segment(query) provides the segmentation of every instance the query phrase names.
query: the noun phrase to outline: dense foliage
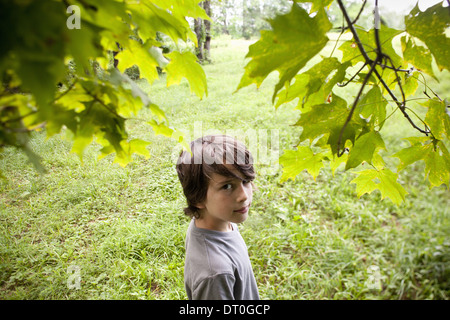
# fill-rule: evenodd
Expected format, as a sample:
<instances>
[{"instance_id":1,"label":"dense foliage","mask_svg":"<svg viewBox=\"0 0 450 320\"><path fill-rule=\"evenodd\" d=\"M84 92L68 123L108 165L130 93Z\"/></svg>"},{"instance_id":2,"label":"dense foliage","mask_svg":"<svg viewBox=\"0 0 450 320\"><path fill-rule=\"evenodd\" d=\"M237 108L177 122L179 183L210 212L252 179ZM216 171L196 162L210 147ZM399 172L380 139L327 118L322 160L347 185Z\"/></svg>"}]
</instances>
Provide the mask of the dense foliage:
<instances>
[{"instance_id":1,"label":"dense foliage","mask_svg":"<svg viewBox=\"0 0 450 320\"><path fill-rule=\"evenodd\" d=\"M194 54L177 48L179 42L198 42L185 17L200 17L208 19L198 0L177 1L152 0L135 2L131 1L88 0L84 1L20 1L0 0L0 28L2 43L0 50L0 74L2 85L0 89L0 153L5 146L14 146L24 150L38 169L45 170L27 143L31 131L45 127L48 137L58 133L63 126L68 129L74 142L72 150L82 157L83 151L93 140L102 145L101 156L116 152L116 162L126 166L134 152L148 157L147 142L139 139L130 140L125 124L128 119L135 117L142 108L147 107L153 112L154 119L147 123L158 134L172 136L182 142L182 136L170 126L164 112L123 73L137 64L141 76L151 83L158 78L161 70L167 73L167 86L179 83L183 77L187 78L193 92L201 98L207 93L205 75ZM176 50L166 54L162 52L161 33L171 39ZM116 60L117 68L113 66L113 55Z\"/></svg>"},{"instance_id":2,"label":"dense foliage","mask_svg":"<svg viewBox=\"0 0 450 320\"><path fill-rule=\"evenodd\" d=\"M273 99L277 106L298 99L297 109L301 110L300 118L295 125L303 128L299 142L310 141L305 145L299 145L296 150L287 150L280 158L283 169L282 181L295 177L305 169L315 178L327 162L334 172L342 162L347 170L369 164L370 168L356 172L358 176L353 180L359 196L379 189L383 198L388 197L398 205L407 193L398 180L398 172L418 160L425 160L425 173L431 188L445 184L449 187L450 171L450 155L447 148L450 136L450 118L446 111L446 102L427 85L424 74L435 77L432 66L433 58L440 70L449 70L450 40L445 33L450 25L450 8L438 3L423 12L416 6L405 18L405 30L393 29L380 22L378 6L375 6L374 27L368 31L357 26L358 16L350 18L342 0L336 0L344 16L339 39L346 32L351 34L351 39L337 42L330 56L321 56L317 63L305 68L311 59L321 54L322 50L330 40L326 34L333 28L324 8L329 6L334 0L299 1L295 0L290 12L270 20L271 30L263 30L259 41L250 46L247 57L251 59L237 89L253 84L259 86L272 71L279 71L279 80L275 87ZM384 125L395 112L401 112L412 128L411 136L405 137L410 145L389 155L382 131ZM340 88L351 83L360 84L350 104L338 94ZM401 159L396 172L385 163L388 156ZM424 98L408 100L421 86ZM397 54L392 43L400 37L401 55ZM299 4L300 2L312 2L309 13ZM419 109L427 109L423 117ZM360 14L364 9L366 0L361 7Z\"/></svg>"}]
</instances>

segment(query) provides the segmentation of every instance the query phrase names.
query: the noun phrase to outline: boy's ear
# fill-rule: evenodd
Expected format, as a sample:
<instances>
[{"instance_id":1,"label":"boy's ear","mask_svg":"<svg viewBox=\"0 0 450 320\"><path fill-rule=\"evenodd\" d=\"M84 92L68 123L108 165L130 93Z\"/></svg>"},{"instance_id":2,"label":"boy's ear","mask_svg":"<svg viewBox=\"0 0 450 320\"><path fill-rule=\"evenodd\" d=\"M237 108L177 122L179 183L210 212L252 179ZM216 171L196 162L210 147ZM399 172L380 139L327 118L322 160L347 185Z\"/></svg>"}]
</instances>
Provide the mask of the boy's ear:
<instances>
[{"instance_id":1,"label":"boy's ear","mask_svg":"<svg viewBox=\"0 0 450 320\"><path fill-rule=\"evenodd\" d=\"M195 206L196 207L199 209L204 209L205 207L206 206L202 203L196 203Z\"/></svg>"}]
</instances>

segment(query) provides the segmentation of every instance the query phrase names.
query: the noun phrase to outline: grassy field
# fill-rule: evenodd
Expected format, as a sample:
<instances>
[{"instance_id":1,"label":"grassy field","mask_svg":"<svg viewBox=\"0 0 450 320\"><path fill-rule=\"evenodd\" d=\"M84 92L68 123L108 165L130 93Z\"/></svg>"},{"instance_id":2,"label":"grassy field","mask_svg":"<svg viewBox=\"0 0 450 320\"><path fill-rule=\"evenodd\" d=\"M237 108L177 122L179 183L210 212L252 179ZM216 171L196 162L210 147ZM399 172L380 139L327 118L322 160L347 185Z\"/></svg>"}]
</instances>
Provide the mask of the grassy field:
<instances>
[{"instance_id":1,"label":"grassy field","mask_svg":"<svg viewBox=\"0 0 450 320\"><path fill-rule=\"evenodd\" d=\"M155 135L139 121L130 121L128 125L133 138L142 138L153 142L149 147L152 157L148 159L136 156L134 162L124 168L114 164L111 156L97 160L99 146L94 144L88 147L82 164L77 155L70 153L71 145L64 133L46 140L44 131L34 134L31 143L34 150L41 155L48 174L39 175L23 154L8 148L0 162L0 169L8 179L0 182L0 299L186 299L183 280L184 258L184 236L189 221L182 212L185 202L174 166L175 157L180 148L170 139ZM340 171L334 176L326 169L315 181L306 173L298 176L295 182L278 183L282 172L274 165L258 165L254 198L249 219L239 227L247 245L262 299L448 299L450 295L450 220L450 192L443 186L429 190L424 180L423 163L417 163L400 173L400 178L409 193L406 202L397 208L390 200L382 200L378 192L357 199L354 185L349 183L354 177L353 173ZM249 41L223 39L213 42L212 55L213 63L203 66L207 74L209 96L201 101L190 93L187 82L166 89L164 79L150 88L144 81L140 83L155 103L164 109L172 125L195 139L194 124L202 124L202 133L241 129L278 130L280 151L293 148L301 131L292 125L300 115L293 104L274 109L270 101L277 75L272 75L258 91L252 86L233 94L242 74ZM392 152L406 144L400 137L414 134L400 115L395 114L385 127L387 148ZM145 109L139 117L146 120L152 115ZM351 97L351 88L341 94Z\"/></svg>"}]
</instances>

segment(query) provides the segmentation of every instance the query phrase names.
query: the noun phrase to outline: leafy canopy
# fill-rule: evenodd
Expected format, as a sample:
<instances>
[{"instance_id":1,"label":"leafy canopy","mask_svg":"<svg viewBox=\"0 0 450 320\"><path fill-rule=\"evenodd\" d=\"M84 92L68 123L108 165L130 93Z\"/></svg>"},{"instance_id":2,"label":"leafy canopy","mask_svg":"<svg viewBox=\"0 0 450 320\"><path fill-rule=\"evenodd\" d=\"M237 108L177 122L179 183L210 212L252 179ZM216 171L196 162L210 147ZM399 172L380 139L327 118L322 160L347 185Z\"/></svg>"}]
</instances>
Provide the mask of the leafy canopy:
<instances>
[{"instance_id":1,"label":"leafy canopy","mask_svg":"<svg viewBox=\"0 0 450 320\"><path fill-rule=\"evenodd\" d=\"M180 41L196 43L197 39L191 30L186 17L209 19L197 0L170 1L154 0L129 1L97 0L70 1L70 5L76 5L80 12L79 17L67 12L68 1L42 1L38 0L18 1L0 0L0 33L2 41L0 53L0 153L5 146L15 146L25 151L38 169L44 170L39 161L39 157L32 152L27 142L31 131L46 127L47 137L59 133L64 126L69 130L73 139L72 151L82 158L84 149L94 140L102 146L100 158L115 152L115 161L123 166L132 160L133 152L149 158L149 152L146 148L149 142L138 139L130 139L126 127L126 121L130 118L136 118L142 108L149 108L154 117L147 123L156 133L171 137L186 145L178 131L170 126L163 109L152 103L150 98L123 72L137 64L141 76L151 84L159 77L159 72L168 72L167 85L178 84L182 78L186 78L192 91L201 99L207 92L206 76L193 54L177 50L165 55L161 49L161 35L169 36L177 48ZM68 20L75 21L79 18L79 28L69 28ZM117 69L113 67L113 51L118 62Z\"/></svg>"},{"instance_id":2,"label":"leafy canopy","mask_svg":"<svg viewBox=\"0 0 450 320\"><path fill-rule=\"evenodd\" d=\"M431 188L444 184L450 186L450 159L448 149L450 134L450 117L445 102L421 80L424 74L436 78L432 65L433 58L440 70L449 69L450 41L446 34L450 25L450 8L437 4L423 12L416 6L405 18L405 30L395 30L381 23L380 29L362 30L356 27L357 17L349 17L342 0L336 0L341 10L345 24L337 29L341 31L338 40L344 32L352 34L352 39L329 44L336 49L328 56L324 56L322 50L330 41L327 34L332 28L325 10L334 0L295 0L290 12L270 20L271 30L261 31L261 39L250 47L246 58L250 58L237 89L253 84L259 86L272 71L279 71L279 82L275 85L273 99L276 108L283 104L298 99L297 109L301 110L300 118L294 124L303 128L299 138L299 146L294 150L285 150L279 160L283 168L281 180L293 179L304 170L316 178L328 163L334 173L341 164L345 164L345 170L356 170L357 176L353 181L358 197L379 189L383 198L388 197L398 205L404 200L407 193L398 180L398 173L410 164L420 160L425 161L425 174ZM383 137L383 129L393 112L401 112L411 126L411 130L420 136L406 138L412 146L398 150L390 156L401 160L396 173L386 165L390 150ZM353 82L360 87L350 102L339 96L339 87L343 87ZM417 92L419 85L424 85L424 99L407 100ZM401 49L400 55L394 50L393 41L394 37L400 37ZM427 108L425 117L421 118L412 108ZM311 3L308 13L300 3ZM305 69L306 64L316 56L315 62ZM368 164L370 169L358 170ZM430 90L435 96L429 95Z\"/></svg>"}]
</instances>

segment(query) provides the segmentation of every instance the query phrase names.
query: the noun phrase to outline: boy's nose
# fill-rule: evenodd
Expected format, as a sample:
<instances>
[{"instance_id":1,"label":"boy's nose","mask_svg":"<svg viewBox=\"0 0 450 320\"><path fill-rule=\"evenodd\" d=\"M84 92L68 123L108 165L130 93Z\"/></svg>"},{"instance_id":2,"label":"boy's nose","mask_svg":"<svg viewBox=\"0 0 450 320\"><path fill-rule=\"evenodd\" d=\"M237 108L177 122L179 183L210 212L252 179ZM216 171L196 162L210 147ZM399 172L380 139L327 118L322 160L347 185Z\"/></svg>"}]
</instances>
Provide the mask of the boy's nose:
<instances>
[{"instance_id":1,"label":"boy's nose","mask_svg":"<svg viewBox=\"0 0 450 320\"><path fill-rule=\"evenodd\" d=\"M246 189L242 182L241 182L238 190L238 194L237 201L240 202L244 202L248 199L248 195L246 191Z\"/></svg>"}]
</instances>

